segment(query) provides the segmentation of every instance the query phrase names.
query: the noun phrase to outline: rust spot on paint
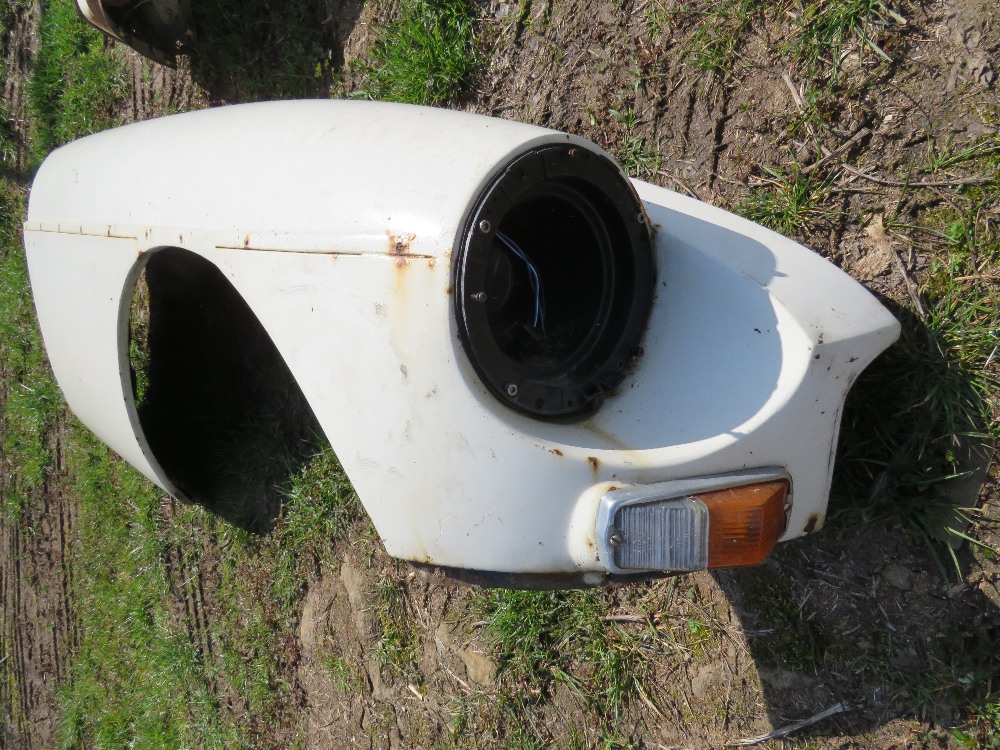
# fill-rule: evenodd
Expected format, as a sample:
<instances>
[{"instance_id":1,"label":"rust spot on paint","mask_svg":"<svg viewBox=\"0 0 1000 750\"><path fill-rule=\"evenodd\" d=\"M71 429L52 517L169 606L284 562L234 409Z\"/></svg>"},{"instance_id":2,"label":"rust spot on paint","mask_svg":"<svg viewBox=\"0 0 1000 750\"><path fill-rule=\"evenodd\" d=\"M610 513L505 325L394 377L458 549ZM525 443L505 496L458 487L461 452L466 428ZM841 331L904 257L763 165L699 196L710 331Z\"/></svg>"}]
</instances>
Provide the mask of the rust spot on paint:
<instances>
[{"instance_id":1,"label":"rust spot on paint","mask_svg":"<svg viewBox=\"0 0 1000 750\"><path fill-rule=\"evenodd\" d=\"M250 238L249 234L244 234L243 239L243 247L245 248L249 248L250 244Z\"/></svg>"},{"instance_id":2,"label":"rust spot on paint","mask_svg":"<svg viewBox=\"0 0 1000 750\"><path fill-rule=\"evenodd\" d=\"M407 234L396 234L387 230L386 233L388 240L388 252L392 255L407 255L410 251L410 246L415 238L415 234L411 233Z\"/></svg>"},{"instance_id":3,"label":"rust spot on paint","mask_svg":"<svg viewBox=\"0 0 1000 750\"><path fill-rule=\"evenodd\" d=\"M591 464L592 468L595 473L599 470L600 464L600 460L596 457L592 456L588 456L587 460Z\"/></svg>"},{"instance_id":4,"label":"rust spot on paint","mask_svg":"<svg viewBox=\"0 0 1000 750\"><path fill-rule=\"evenodd\" d=\"M564 455L562 451L558 449L550 449L550 452L557 456L561 457Z\"/></svg>"},{"instance_id":5,"label":"rust spot on paint","mask_svg":"<svg viewBox=\"0 0 1000 750\"><path fill-rule=\"evenodd\" d=\"M808 517L807 522L803 529L803 533L808 534L818 530L822 525L823 520L818 513L813 513Z\"/></svg>"}]
</instances>

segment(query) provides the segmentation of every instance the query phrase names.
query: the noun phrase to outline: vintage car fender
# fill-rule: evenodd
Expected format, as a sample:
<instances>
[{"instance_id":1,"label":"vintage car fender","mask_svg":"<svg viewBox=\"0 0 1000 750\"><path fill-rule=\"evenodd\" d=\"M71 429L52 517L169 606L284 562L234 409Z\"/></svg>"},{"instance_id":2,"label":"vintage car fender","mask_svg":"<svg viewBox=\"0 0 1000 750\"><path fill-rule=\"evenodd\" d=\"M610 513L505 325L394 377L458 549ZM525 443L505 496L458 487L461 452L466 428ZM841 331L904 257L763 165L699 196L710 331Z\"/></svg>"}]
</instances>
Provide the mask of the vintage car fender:
<instances>
[{"instance_id":1,"label":"vintage car fender","mask_svg":"<svg viewBox=\"0 0 1000 750\"><path fill-rule=\"evenodd\" d=\"M135 407L128 352L129 308L137 277L148 259L165 248L182 248L219 268L258 317L296 379L391 555L488 582L515 585L543 580L598 584L609 576L758 562L779 536L783 541L819 529L825 516L842 406L853 379L898 336L899 324L869 292L825 259L783 236L708 204L626 177L597 146L573 135L470 114L384 103L310 101L243 105L171 116L89 136L53 152L42 165L32 189L24 232L32 289L51 366L71 408L101 439L164 491L183 496L150 449ZM555 338L559 315L606 328L603 361L586 362L564 378L545 369L530 338ZM502 294L520 293L524 319L492 350L495 317L476 320L482 275L503 273ZM740 489L779 488L766 517L740 514ZM706 545L733 543L763 533L747 559L707 555ZM611 291L623 311L618 317L587 301L587 285ZM536 231L552 246L567 232L572 242L555 265L533 244ZM592 332L578 332L557 359L587 340Z\"/></svg>"}]
</instances>

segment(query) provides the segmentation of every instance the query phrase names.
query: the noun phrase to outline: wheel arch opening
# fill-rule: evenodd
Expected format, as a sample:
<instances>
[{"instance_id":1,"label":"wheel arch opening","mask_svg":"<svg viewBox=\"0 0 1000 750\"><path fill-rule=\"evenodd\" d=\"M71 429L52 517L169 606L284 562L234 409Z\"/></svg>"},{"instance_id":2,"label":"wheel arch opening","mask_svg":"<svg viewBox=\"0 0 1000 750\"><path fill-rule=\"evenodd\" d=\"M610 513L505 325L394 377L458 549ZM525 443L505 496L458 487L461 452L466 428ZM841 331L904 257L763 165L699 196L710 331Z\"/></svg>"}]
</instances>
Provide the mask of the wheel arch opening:
<instances>
[{"instance_id":1,"label":"wheel arch opening","mask_svg":"<svg viewBox=\"0 0 1000 750\"><path fill-rule=\"evenodd\" d=\"M325 444L323 433L306 398L267 331L234 285L216 265L197 253L178 247L160 247L143 254L130 276L124 297L122 348L128 364L123 384L138 438L174 491L249 531L265 532L275 525L290 477Z\"/></svg>"}]
</instances>

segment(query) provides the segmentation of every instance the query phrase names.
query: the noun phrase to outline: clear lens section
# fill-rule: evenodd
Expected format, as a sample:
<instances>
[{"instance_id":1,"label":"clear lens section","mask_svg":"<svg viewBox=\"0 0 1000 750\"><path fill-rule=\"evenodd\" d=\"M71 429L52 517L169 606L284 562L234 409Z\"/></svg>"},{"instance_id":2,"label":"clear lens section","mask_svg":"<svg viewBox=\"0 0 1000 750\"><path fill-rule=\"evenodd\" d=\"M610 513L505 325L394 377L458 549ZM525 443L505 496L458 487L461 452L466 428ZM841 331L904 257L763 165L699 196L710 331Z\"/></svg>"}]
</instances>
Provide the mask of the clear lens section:
<instances>
[{"instance_id":1,"label":"clear lens section","mask_svg":"<svg viewBox=\"0 0 1000 750\"><path fill-rule=\"evenodd\" d=\"M614 562L620 569L691 571L707 568L709 519L707 506L692 496L666 501L626 506L620 509L615 518L613 531L608 539L614 551Z\"/></svg>"}]
</instances>

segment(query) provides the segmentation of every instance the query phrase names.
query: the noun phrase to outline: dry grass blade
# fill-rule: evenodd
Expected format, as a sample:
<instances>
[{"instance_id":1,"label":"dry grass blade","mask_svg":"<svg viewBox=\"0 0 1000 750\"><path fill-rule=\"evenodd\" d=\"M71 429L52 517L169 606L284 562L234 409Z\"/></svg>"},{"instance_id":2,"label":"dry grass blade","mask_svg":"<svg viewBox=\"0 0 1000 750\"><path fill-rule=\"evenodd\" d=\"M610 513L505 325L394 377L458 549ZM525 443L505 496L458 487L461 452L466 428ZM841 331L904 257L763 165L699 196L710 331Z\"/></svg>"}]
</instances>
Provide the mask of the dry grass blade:
<instances>
[{"instance_id":1,"label":"dry grass blade","mask_svg":"<svg viewBox=\"0 0 1000 750\"><path fill-rule=\"evenodd\" d=\"M848 165L843 165L844 169L850 173L864 179L875 183L893 187L956 187L988 184L996 178L980 176L948 180L903 181L884 179L857 169Z\"/></svg>"},{"instance_id":2,"label":"dry grass blade","mask_svg":"<svg viewBox=\"0 0 1000 750\"><path fill-rule=\"evenodd\" d=\"M832 716L849 710L849 706L839 703L830 708L805 719L793 723L759 736L739 739L729 742L726 746L739 747L744 747L756 745L774 739L784 737Z\"/></svg>"}]
</instances>

